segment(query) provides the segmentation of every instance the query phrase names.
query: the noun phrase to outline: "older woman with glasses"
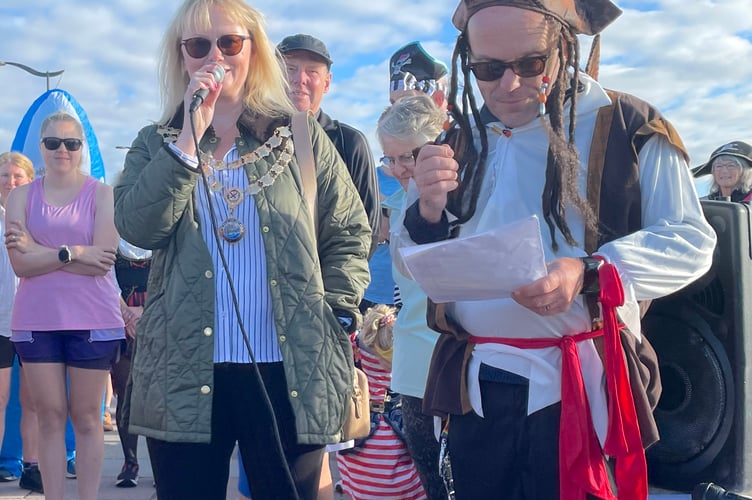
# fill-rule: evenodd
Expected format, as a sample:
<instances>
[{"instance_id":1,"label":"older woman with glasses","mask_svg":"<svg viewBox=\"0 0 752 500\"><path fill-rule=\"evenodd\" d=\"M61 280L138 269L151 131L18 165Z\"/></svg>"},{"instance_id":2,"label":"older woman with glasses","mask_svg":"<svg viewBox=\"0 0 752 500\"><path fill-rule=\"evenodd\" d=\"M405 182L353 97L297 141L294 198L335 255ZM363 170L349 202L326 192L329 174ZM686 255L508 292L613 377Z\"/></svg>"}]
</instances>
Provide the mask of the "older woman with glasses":
<instances>
[{"instance_id":1,"label":"older woman with glasses","mask_svg":"<svg viewBox=\"0 0 752 500\"><path fill-rule=\"evenodd\" d=\"M111 274L118 238L113 219L113 195L110 187L80 171L82 160L83 128L74 116L63 112L56 112L45 119L41 127L41 147L45 176L15 189L8 196L5 242L14 271L20 278L11 320L12 340L23 366L23 372L38 419L39 433L39 457L45 496L49 499L63 499L65 494L66 460L65 435L66 418L69 412L75 430L78 464L78 499L97 499L104 452L101 419L101 403L110 367L118 358L121 341L125 336L117 289Z\"/></svg>"},{"instance_id":2,"label":"older woman with glasses","mask_svg":"<svg viewBox=\"0 0 752 500\"><path fill-rule=\"evenodd\" d=\"M437 468L439 452L438 443L434 436L432 417L422 414L422 402L431 356L438 334L426 326L426 295L416 283L392 267L392 273L401 295L402 305L394 325L394 347L392 363L392 389L402 395L404 431L407 448L416 466L427 497L431 499L445 498L446 494ZM381 169L396 179L402 187L381 204L392 211L389 220L391 228L400 228L408 186L413 175L415 163L413 150L435 140L443 130L446 115L429 96L422 94L401 98L383 112L377 123L377 136L382 147ZM357 478L357 461L339 457L339 462L345 462L350 472L347 479ZM352 490L353 486L345 482L344 487Z\"/></svg>"},{"instance_id":3,"label":"older woman with glasses","mask_svg":"<svg viewBox=\"0 0 752 500\"><path fill-rule=\"evenodd\" d=\"M368 280L367 255L371 237L365 212L341 158L314 119L307 118L308 132L291 137L291 116L296 112L287 96L284 70L264 31L261 14L242 0L186 0L179 8L163 37L160 69L164 109L160 123L142 128L127 154L121 179L115 190L117 227L128 242L153 251L148 295L139 324L131 368L132 391L125 408L130 432L146 436L159 498L225 499L232 452L237 442L254 498L316 498L325 443L338 442L352 388L353 359L347 329L360 323L358 305ZM295 155L310 148L316 169L313 185L304 187L305 164ZM309 210L304 194L316 191L315 210Z\"/></svg>"},{"instance_id":4,"label":"older woman with glasses","mask_svg":"<svg viewBox=\"0 0 752 500\"><path fill-rule=\"evenodd\" d=\"M718 147L710 156L708 162L697 170L694 176L711 173L713 180L708 196L709 200L724 200L738 202L749 202L752 197L752 146L742 141L734 141Z\"/></svg>"}]
</instances>

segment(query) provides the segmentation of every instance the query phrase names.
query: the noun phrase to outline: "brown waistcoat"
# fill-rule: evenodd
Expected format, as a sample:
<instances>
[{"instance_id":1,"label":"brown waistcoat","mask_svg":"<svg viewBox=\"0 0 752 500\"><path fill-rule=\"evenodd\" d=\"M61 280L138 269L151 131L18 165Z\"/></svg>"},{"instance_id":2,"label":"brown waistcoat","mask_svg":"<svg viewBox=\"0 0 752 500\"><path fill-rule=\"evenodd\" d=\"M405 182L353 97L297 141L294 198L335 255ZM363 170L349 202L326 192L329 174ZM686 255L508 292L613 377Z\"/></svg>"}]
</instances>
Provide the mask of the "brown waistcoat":
<instances>
[{"instance_id":1,"label":"brown waistcoat","mask_svg":"<svg viewBox=\"0 0 752 500\"><path fill-rule=\"evenodd\" d=\"M588 170L588 199L599 218L599 232L589 231L585 238L585 249L589 254L605 243L641 229L641 201L638 154L647 140L655 134L661 134L688 160L686 149L674 128L653 106L631 95L608 91L613 104L600 108L591 146ZM471 410L466 380L467 364L474 345L467 341L469 334L446 315L446 304L436 304L428 299L427 322L430 327L442 333L434 349L423 402L424 412L443 418L450 414L465 414ZM652 413L660 395L661 388L656 355L644 337L640 344L632 334L622 332L622 340L644 446L649 446L658 440L658 433Z\"/></svg>"}]
</instances>

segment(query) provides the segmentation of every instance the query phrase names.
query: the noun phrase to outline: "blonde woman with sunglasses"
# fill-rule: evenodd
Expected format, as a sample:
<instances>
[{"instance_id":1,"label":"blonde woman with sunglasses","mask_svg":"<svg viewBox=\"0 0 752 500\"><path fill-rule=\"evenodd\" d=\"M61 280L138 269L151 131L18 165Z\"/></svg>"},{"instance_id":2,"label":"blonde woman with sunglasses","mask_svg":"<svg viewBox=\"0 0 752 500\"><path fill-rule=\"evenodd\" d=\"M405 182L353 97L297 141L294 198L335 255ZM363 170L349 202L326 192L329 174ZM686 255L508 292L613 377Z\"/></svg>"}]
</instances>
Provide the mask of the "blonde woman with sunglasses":
<instances>
[{"instance_id":1,"label":"blonde woman with sunglasses","mask_svg":"<svg viewBox=\"0 0 752 500\"><path fill-rule=\"evenodd\" d=\"M57 112L47 117L42 124L40 146L44 163L45 176L12 191L8 197L5 242L13 269L20 278L11 320L12 340L21 361L33 404L37 411L39 430L39 458L45 497L49 499L64 499L66 470L65 429L68 412L73 423L77 447L78 499L97 499L104 452L101 419L101 401L110 367L118 358L121 342L125 335L118 294L112 275L118 236L113 219L113 195L110 187L81 172L83 137L82 126L73 116L64 112Z\"/></svg>"},{"instance_id":2,"label":"blonde woman with sunglasses","mask_svg":"<svg viewBox=\"0 0 752 500\"><path fill-rule=\"evenodd\" d=\"M295 110L287 96L284 70L264 31L262 15L242 0L185 0L164 35L160 65L164 109L160 123L142 128L126 156L123 174L115 189L116 223L124 238L138 247L153 250L149 292L138 327L138 340L131 366L132 393L125 406L130 432L146 436L159 499L225 499L232 452L237 443L254 498L316 498L325 443L338 442L352 383L352 352L346 328L359 324L358 305L368 281L366 258L371 239L366 214L343 162L319 125L308 116L308 134L291 137L290 120ZM316 166L316 209L312 214L305 202L296 152L310 143Z\"/></svg>"}]
</instances>

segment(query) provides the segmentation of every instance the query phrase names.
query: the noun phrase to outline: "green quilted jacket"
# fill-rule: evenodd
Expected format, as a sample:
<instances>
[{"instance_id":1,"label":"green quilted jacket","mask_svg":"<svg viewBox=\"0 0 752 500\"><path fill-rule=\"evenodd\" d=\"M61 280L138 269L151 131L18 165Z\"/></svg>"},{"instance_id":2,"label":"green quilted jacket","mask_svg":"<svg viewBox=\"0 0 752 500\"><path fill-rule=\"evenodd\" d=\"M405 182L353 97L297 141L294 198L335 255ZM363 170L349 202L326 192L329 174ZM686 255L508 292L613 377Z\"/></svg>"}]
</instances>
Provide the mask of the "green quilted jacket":
<instances>
[{"instance_id":1,"label":"green quilted jacket","mask_svg":"<svg viewBox=\"0 0 752 500\"><path fill-rule=\"evenodd\" d=\"M185 166L167 145L176 130L151 124L140 131L126 157L124 170L115 191L115 222L122 237L140 247L153 250L147 301L139 324L126 401L125 414L132 433L173 442L210 442L213 378L215 273L210 255L200 231L195 196L199 174ZM320 126L309 117L310 138L316 160L318 195L317 219L318 235L314 240L314 224L302 196L300 171L294 158L273 183L254 196L266 251L274 318L287 381L289 398L295 414L299 443L320 444L338 441L352 387L353 356L347 334L340 325L336 316L348 315L358 322L358 304L369 281L367 257L371 234L363 206L341 159ZM241 156L254 150L271 136L275 128L289 124L289 118L273 120L246 113L237 121L241 136L235 142ZM244 166L251 183L265 175L280 152L276 149L271 155ZM202 151L211 148L211 128L200 142ZM318 252L311 252L318 240ZM308 139L294 138L296 144Z\"/></svg>"}]
</instances>

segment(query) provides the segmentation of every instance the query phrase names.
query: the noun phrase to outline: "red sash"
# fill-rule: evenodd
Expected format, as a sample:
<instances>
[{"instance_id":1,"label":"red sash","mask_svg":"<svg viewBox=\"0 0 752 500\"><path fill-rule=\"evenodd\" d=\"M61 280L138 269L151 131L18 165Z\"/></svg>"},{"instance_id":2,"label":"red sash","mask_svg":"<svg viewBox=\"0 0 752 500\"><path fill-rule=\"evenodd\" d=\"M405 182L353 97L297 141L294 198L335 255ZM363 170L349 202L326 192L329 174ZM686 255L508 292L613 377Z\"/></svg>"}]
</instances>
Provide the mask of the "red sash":
<instances>
[{"instance_id":1,"label":"red sash","mask_svg":"<svg viewBox=\"0 0 752 500\"><path fill-rule=\"evenodd\" d=\"M615 308L623 304L624 296L621 281L613 265L604 262L599 271L600 294L603 316L603 328L560 338L537 338L533 339L470 337L472 343L496 343L524 349L533 349L557 346L562 350L561 400L561 421L559 437L559 457L560 499L565 500L585 500L588 493L604 500L613 500L617 498L611 490L603 454L615 458L615 478L619 499L644 500L648 495L647 467L620 338L619 327ZM604 335L604 366L607 383L608 407L608 428L606 440L602 451L596 435L582 377L581 366L576 343Z\"/></svg>"}]
</instances>

